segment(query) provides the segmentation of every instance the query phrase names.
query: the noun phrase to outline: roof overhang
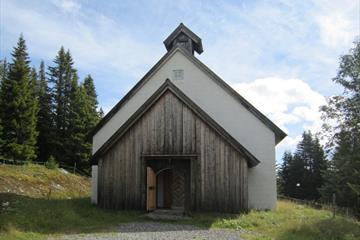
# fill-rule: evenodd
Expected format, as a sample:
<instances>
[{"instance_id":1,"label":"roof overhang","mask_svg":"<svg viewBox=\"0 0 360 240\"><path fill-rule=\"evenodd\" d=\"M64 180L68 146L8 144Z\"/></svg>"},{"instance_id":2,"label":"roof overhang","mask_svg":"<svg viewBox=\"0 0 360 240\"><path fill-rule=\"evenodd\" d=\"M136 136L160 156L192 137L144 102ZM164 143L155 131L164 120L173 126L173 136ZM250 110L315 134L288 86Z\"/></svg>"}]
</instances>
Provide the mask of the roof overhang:
<instances>
[{"instance_id":1,"label":"roof overhang","mask_svg":"<svg viewBox=\"0 0 360 240\"><path fill-rule=\"evenodd\" d=\"M230 86L204 64L194 56L180 46L177 46L169 51L159 60L127 94L106 114L90 133L90 136L94 136L118 111L122 107L151 77L176 51L179 51L191 61L195 64L213 79L215 82L232 96L249 111L262 122L270 129L274 132L275 136L275 144L277 144L288 135L283 131L270 120Z\"/></svg>"}]
</instances>

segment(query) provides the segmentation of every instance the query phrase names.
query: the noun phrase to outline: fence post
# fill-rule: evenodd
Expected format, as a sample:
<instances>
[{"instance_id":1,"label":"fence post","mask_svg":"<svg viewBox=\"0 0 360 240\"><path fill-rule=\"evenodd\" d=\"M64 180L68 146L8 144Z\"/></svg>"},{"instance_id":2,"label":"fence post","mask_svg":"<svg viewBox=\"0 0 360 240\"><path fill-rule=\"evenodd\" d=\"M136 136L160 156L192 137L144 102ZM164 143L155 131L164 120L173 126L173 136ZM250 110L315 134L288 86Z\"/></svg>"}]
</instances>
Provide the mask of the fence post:
<instances>
[{"instance_id":1,"label":"fence post","mask_svg":"<svg viewBox=\"0 0 360 240\"><path fill-rule=\"evenodd\" d=\"M332 198L333 202L332 200L333 208L333 220L335 218L336 212L336 196L334 192Z\"/></svg>"},{"instance_id":2,"label":"fence post","mask_svg":"<svg viewBox=\"0 0 360 240\"><path fill-rule=\"evenodd\" d=\"M75 161L74 166L73 172L75 175L76 171L76 163Z\"/></svg>"}]
</instances>

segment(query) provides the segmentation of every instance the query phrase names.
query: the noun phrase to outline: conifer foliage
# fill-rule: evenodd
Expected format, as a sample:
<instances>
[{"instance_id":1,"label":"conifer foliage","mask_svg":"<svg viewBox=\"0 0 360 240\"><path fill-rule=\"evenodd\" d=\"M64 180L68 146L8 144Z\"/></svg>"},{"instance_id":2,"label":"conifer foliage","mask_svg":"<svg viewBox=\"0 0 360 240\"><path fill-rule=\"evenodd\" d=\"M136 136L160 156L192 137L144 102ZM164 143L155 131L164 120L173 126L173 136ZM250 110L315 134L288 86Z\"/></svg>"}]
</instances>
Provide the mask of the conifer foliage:
<instances>
[{"instance_id":1,"label":"conifer foliage","mask_svg":"<svg viewBox=\"0 0 360 240\"><path fill-rule=\"evenodd\" d=\"M56 160L60 161L60 160L68 164L72 163L71 156L67 147L69 144L68 139L71 133L69 128L72 123L70 121L70 110L71 92L75 90L72 89L72 80L78 78L76 71L73 67L73 61L70 52L66 52L62 46L54 60L54 66L49 66L49 80L53 86L51 90L54 107L53 109L54 125L54 145L53 154Z\"/></svg>"},{"instance_id":2,"label":"conifer foliage","mask_svg":"<svg viewBox=\"0 0 360 240\"><path fill-rule=\"evenodd\" d=\"M0 90L1 88L1 84L7 76L8 68L8 62L7 64L6 60L0 60ZM3 146L4 142L3 138L2 137L3 129L1 117L0 118L0 157L1 155L1 150ZM0 105L1 103L1 98L0 100Z\"/></svg>"},{"instance_id":3,"label":"conifer foliage","mask_svg":"<svg viewBox=\"0 0 360 240\"><path fill-rule=\"evenodd\" d=\"M88 136L100 119L100 113L97 109L98 105L94 82L91 76L87 75L83 82L79 83L79 78L70 51L61 47L56 56L52 65L46 70L44 62L42 61L38 72L29 66L30 62L27 52L24 38L21 36L12 54L13 58L9 66L5 61L1 61L0 70L0 81L1 85L0 92L0 156L20 160L30 160L46 161L53 159L60 163L72 166L76 163L77 168L89 169L89 161L91 154L91 142Z\"/></svg>"},{"instance_id":4,"label":"conifer foliage","mask_svg":"<svg viewBox=\"0 0 360 240\"><path fill-rule=\"evenodd\" d=\"M327 163L323 149L319 142L318 138L309 131L303 133L302 140L298 143L297 148L294 154L290 152L285 152L283 156L283 162L279 173L281 180L281 188L284 195L291 197L310 200L316 200L320 198L319 189L323 184L322 172L327 169Z\"/></svg>"},{"instance_id":5,"label":"conifer foliage","mask_svg":"<svg viewBox=\"0 0 360 240\"><path fill-rule=\"evenodd\" d=\"M34 98L35 86L33 80L32 72L29 65L29 59L24 38L21 35L17 44L12 53L12 61L7 72L6 77L1 81L0 98L0 115L2 126L1 138L3 142L1 149L1 153L6 157L14 159L20 159L29 161L36 158L36 141L38 133L36 127L37 121L38 105L37 98Z\"/></svg>"},{"instance_id":6,"label":"conifer foliage","mask_svg":"<svg viewBox=\"0 0 360 240\"><path fill-rule=\"evenodd\" d=\"M344 90L343 94L331 97L328 101L327 105L322 107L323 118L324 122L323 130L323 134L331 140L328 145L333 151L333 157L331 161L331 166L324 176L326 181L321 190L324 200L330 200L333 194L335 194L339 205L347 207L352 207L360 219L360 41L357 41L348 54L342 56L338 73L333 81L341 86Z\"/></svg>"},{"instance_id":7,"label":"conifer foliage","mask_svg":"<svg viewBox=\"0 0 360 240\"><path fill-rule=\"evenodd\" d=\"M53 127L52 102L51 94L50 90L46 76L45 69L45 65L43 61L41 61L40 68L38 73L37 92L39 103L39 109L37 127L39 133L37 141L38 155L38 160L43 162L47 161L52 153L53 139L54 135L53 134Z\"/></svg>"}]
</instances>

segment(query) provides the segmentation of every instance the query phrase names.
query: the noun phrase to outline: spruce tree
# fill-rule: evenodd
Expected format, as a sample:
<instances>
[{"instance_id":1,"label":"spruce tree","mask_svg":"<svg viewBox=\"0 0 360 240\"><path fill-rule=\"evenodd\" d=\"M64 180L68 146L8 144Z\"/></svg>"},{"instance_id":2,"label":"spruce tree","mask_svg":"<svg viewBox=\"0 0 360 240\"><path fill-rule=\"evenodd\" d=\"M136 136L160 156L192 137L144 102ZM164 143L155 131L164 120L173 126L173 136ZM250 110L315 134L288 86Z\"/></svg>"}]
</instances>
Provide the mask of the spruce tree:
<instances>
[{"instance_id":1,"label":"spruce tree","mask_svg":"<svg viewBox=\"0 0 360 240\"><path fill-rule=\"evenodd\" d=\"M7 75L8 69L8 64L5 58L4 60L0 60L0 84Z\"/></svg>"},{"instance_id":2,"label":"spruce tree","mask_svg":"<svg viewBox=\"0 0 360 240\"><path fill-rule=\"evenodd\" d=\"M37 143L38 151L38 160L43 162L47 161L52 154L53 154L52 150L53 134L53 124L52 105L52 101L50 89L48 85L48 81L46 77L44 61L41 61L40 67L38 75L38 85L37 83L38 88L37 93L39 101L39 111L38 115L37 128L39 132Z\"/></svg>"},{"instance_id":3,"label":"spruce tree","mask_svg":"<svg viewBox=\"0 0 360 240\"><path fill-rule=\"evenodd\" d=\"M70 153L70 158L79 168L87 170L89 167L89 161L91 154L91 143L85 140L88 133L88 129L87 124L89 112L88 97L84 86L78 86L76 77L74 78L72 84L72 89L70 97L70 112L69 123L70 121L69 134L70 138L69 139L70 147L69 145Z\"/></svg>"},{"instance_id":4,"label":"spruce tree","mask_svg":"<svg viewBox=\"0 0 360 240\"><path fill-rule=\"evenodd\" d=\"M330 201L332 193L336 193L337 203L342 206L352 207L360 218L360 41L357 41L349 53L341 57L339 71L333 81L343 87L344 91L341 95L334 96L328 99L327 105L322 107L323 117L324 122L323 129L323 134L330 140L328 144L329 150L333 150L333 157L331 163L331 168L324 175L326 182L322 189L322 195L325 200Z\"/></svg>"},{"instance_id":5,"label":"spruce tree","mask_svg":"<svg viewBox=\"0 0 360 240\"><path fill-rule=\"evenodd\" d=\"M4 81L7 76L8 68L8 64L6 60L6 59L0 61L0 88L1 90L1 85L3 81ZM3 129L1 117L0 118L0 156L2 155L1 150L3 146L4 142L3 138L1 137L3 132ZM0 106L1 104L1 98L0 100Z\"/></svg>"},{"instance_id":6,"label":"spruce tree","mask_svg":"<svg viewBox=\"0 0 360 240\"><path fill-rule=\"evenodd\" d=\"M12 53L12 64L11 62L6 78L1 82L0 97L0 117L2 122L3 128L0 138L4 141L1 151L4 156L10 158L30 161L36 158L36 140L37 136L36 125L37 118L36 117L38 109L37 100L34 96L34 86L32 83L29 64L29 59L24 38L21 35L17 44Z\"/></svg>"},{"instance_id":7,"label":"spruce tree","mask_svg":"<svg viewBox=\"0 0 360 240\"><path fill-rule=\"evenodd\" d=\"M98 106L97 96L93 79L92 79L91 75L88 75L84 80L83 84L83 88L86 94L86 103L88 112L86 118L86 122L85 122L88 133L89 132L93 129L100 119L100 114L97 110Z\"/></svg>"},{"instance_id":8,"label":"spruce tree","mask_svg":"<svg viewBox=\"0 0 360 240\"><path fill-rule=\"evenodd\" d=\"M65 52L64 48L61 47L54 61L55 66L49 66L49 79L53 86L52 91L53 104L54 134L54 156L57 161L63 161L62 159L65 158L69 160L63 160L66 162L71 161L63 154L68 151L64 147L68 145L69 131L68 132L69 125L70 103L71 85L72 81L75 76L77 77L76 71L73 67L73 61L71 55L69 51Z\"/></svg>"},{"instance_id":9,"label":"spruce tree","mask_svg":"<svg viewBox=\"0 0 360 240\"><path fill-rule=\"evenodd\" d=\"M285 196L288 196L301 199L316 200L320 197L319 189L323 184L322 172L326 170L327 164L324 152L318 138L313 136L311 132L309 131L303 133L302 140L298 143L296 151L293 156L290 152L285 152L283 158L283 163L279 174L282 182Z\"/></svg>"},{"instance_id":10,"label":"spruce tree","mask_svg":"<svg viewBox=\"0 0 360 240\"><path fill-rule=\"evenodd\" d=\"M102 119L104 116L105 115L103 110L102 107L100 107L99 114L100 119Z\"/></svg>"},{"instance_id":11,"label":"spruce tree","mask_svg":"<svg viewBox=\"0 0 360 240\"><path fill-rule=\"evenodd\" d=\"M73 65L74 63L70 51L65 51L62 46L54 61L54 66L49 67L49 79L52 85L51 95L53 102L53 118L54 138L53 149L55 149L53 154L57 160L71 166L76 163L78 168L89 169L89 159L91 155L91 142L87 136L100 119L97 109L97 95L92 77L89 75L85 78L83 83L79 85L77 72Z\"/></svg>"},{"instance_id":12,"label":"spruce tree","mask_svg":"<svg viewBox=\"0 0 360 240\"><path fill-rule=\"evenodd\" d=\"M32 92L34 98L37 98L38 94L38 79L37 79L38 77L37 72L35 67L32 67L30 73L30 81Z\"/></svg>"},{"instance_id":13,"label":"spruce tree","mask_svg":"<svg viewBox=\"0 0 360 240\"><path fill-rule=\"evenodd\" d=\"M293 184L292 184L291 180L292 180L290 168L293 162L293 156L291 152L289 151L285 151L282 158L282 162L279 173L279 181L280 185L279 188L282 189L280 194L284 194L286 196L290 196L291 194L291 192L295 185Z\"/></svg>"}]
</instances>

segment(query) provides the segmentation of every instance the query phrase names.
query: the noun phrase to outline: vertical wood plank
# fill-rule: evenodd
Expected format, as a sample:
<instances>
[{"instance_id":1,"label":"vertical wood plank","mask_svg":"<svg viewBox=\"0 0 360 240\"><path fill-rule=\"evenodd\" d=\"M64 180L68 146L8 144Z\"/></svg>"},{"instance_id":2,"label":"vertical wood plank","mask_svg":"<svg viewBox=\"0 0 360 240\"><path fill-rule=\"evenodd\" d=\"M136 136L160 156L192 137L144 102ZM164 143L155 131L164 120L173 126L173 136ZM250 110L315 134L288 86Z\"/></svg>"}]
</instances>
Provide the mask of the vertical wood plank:
<instances>
[{"instance_id":1,"label":"vertical wood plank","mask_svg":"<svg viewBox=\"0 0 360 240\"><path fill-rule=\"evenodd\" d=\"M247 189L247 164L245 159L219 135L215 132L176 97L168 92L157 101L132 127L99 161L99 205L110 208L131 209L139 209L144 208L146 202L145 187L145 161L142 157L142 153L151 154L183 154L196 153L200 155L196 160L192 160L190 166L190 192L192 197L189 201L191 208L201 210L213 210L227 212L237 212L247 207L248 196Z\"/></svg>"}]
</instances>

